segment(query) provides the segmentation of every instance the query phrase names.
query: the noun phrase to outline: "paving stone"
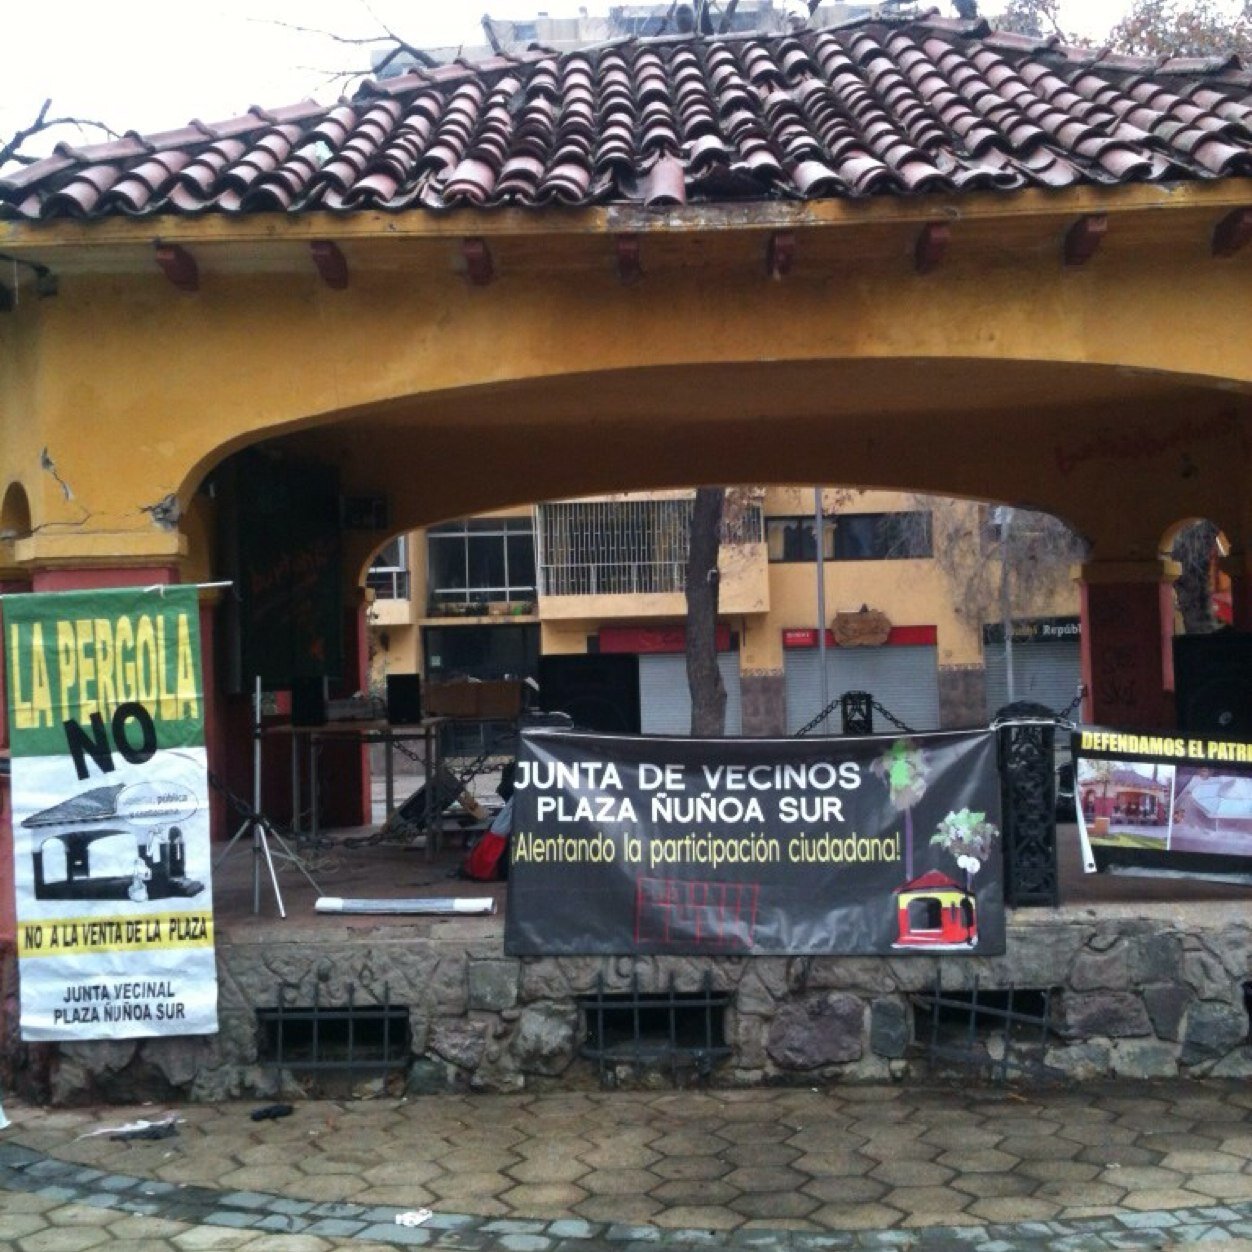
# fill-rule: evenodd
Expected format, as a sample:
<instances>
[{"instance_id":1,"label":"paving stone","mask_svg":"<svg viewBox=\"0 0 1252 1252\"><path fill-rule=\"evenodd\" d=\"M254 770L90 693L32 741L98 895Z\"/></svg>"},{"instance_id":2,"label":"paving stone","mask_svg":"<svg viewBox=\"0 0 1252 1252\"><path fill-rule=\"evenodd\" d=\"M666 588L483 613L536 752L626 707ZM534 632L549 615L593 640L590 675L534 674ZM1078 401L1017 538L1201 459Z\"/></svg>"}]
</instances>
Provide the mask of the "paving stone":
<instances>
[{"instance_id":1,"label":"paving stone","mask_svg":"<svg viewBox=\"0 0 1252 1252\"><path fill-rule=\"evenodd\" d=\"M17 1246L24 1252L83 1252L109 1242L109 1236L103 1229L92 1227L58 1226L45 1228L20 1239Z\"/></svg>"},{"instance_id":2,"label":"paving stone","mask_svg":"<svg viewBox=\"0 0 1252 1252\"><path fill-rule=\"evenodd\" d=\"M1252 1199L1252 1176L1242 1174L1220 1173L1193 1174L1185 1179L1186 1188L1217 1200L1231 1200Z\"/></svg>"},{"instance_id":3,"label":"paving stone","mask_svg":"<svg viewBox=\"0 0 1252 1252\"><path fill-rule=\"evenodd\" d=\"M1123 1207L1142 1211L1190 1207L1196 1203L1196 1192L1182 1190L1152 1190L1128 1193L1121 1202Z\"/></svg>"},{"instance_id":4,"label":"paving stone","mask_svg":"<svg viewBox=\"0 0 1252 1252\"><path fill-rule=\"evenodd\" d=\"M0 1215L3 1219L0 1223L0 1232L6 1239L16 1239L47 1228L48 1222L41 1213L24 1213L11 1210L7 1202L8 1196L0 1192Z\"/></svg>"},{"instance_id":5,"label":"paving stone","mask_svg":"<svg viewBox=\"0 0 1252 1252\"><path fill-rule=\"evenodd\" d=\"M1179 1225L1180 1220L1178 1216L1165 1211L1148 1211L1144 1212L1128 1212L1120 1213L1116 1219L1119 1224L1131 1229L1143 1229L1162 1230Z\"/></svg>"},{"instance_id":6,"label":"paving stone","mask_svg":"<svg viewBox=\"0 0 1252 1252\"><path fill-rule=\"evenodd\" d=\"M869 1172L871 1177L894 1186L913 1187L940 1185L952 1179L955 1173L952 1169L928 1161L896 1160L882 1163Z\"/></svg>"},{"instance_id":7,"label":"paving stone","mask_svg":"<svg viewBox=\"0 0 1252 1252\"><path fill-rule=\"evenodd\" d=\"M409 1246L424 1246L432 1242L435 1237L432 1232L421 1227L405 1227L393 1223L389 1226L382 1224L368 1226L358 1234L364 1239L373 1239L383 1243L392 1244L398 1243Z\"/></svg>"},{"instance_id":8,"label":"paving stone","mask_svg":"<svg viewBox=\"0 0 1252 1252\"><path fill-rule=\"evenodd\" d=\"M1038 1219L1046 1219L1057 1214L1057 1205L1028 1196L983 1198L976 1200L967 1211L991 1222L1003 1223L1007 1222L1020 1223Z\"/></svg>"}]
</instances>

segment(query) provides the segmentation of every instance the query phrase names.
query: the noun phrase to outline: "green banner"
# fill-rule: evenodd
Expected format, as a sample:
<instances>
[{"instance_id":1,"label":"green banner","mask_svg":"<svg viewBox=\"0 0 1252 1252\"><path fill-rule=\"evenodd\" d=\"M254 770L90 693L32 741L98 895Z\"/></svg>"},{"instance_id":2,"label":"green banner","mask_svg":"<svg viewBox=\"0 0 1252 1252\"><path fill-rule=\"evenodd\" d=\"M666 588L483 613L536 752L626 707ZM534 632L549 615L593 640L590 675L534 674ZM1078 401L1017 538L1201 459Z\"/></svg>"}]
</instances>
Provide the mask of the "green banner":
<instances>
[{"instance_id":1,"label":"green banner","mask_svg":"<svg viewBox=\"0 0 1252 1252\"><path fill-rule=\"evenodd\" d=\"M198 621L198 594L195 586L170 586L159 590L115 589L6 596L3 616L8 663L7 680L12 756L17 757L71 753L78 762L159 748L202 746L204 719Z\"/></svg>"}]
</instances>

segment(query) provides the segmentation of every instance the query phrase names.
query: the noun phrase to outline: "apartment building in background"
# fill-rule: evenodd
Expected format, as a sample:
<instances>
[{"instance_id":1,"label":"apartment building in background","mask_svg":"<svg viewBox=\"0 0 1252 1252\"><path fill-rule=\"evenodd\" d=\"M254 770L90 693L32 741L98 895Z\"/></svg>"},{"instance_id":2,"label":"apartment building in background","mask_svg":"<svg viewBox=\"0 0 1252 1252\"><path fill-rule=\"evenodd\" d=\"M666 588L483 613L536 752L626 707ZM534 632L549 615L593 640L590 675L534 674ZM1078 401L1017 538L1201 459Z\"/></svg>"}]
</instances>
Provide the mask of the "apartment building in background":
<instances>
[{"instance_id":1,"label":"apartment building in background","mask_svg":"<svg viewBox=\"0 0 1252 1252\"><path fill-rule=\"evenodd\" d=\"M995 612L975 615L941 550L945 526L964 525L960 545L993 539L999 515L985 506L884 492L824 492L821 534L825 684L818 621L818 533L814 488L777 487L733 495L723 535L718 635L719 664L727 692L727 734L792 735L821 712L824 700L850 690L869 692L879 704L875 729L891 729L882 709L916 731L981 725L1010 699L1009 668L1013 675L1011 696L1064 710L1081 681L1078 600L1074 584L1063 576L1042 611L1013 618L1009 642ZM623 658L583 663L583 672L612 671L634 691L597 697L630 703L621 725L654 734L688 734L690 707L685 668L685 584L687 541L694 491L674 491L557 501L444 523L394 539L380 552L369 570L372 680L380 686L388 673L420 673L427 682L463 678L540 677L548 657ZM537 706L554 707L570 694L542 690ZM828 724L832 734L841 729L837 711Z\"/></svg>"}]
</instances>

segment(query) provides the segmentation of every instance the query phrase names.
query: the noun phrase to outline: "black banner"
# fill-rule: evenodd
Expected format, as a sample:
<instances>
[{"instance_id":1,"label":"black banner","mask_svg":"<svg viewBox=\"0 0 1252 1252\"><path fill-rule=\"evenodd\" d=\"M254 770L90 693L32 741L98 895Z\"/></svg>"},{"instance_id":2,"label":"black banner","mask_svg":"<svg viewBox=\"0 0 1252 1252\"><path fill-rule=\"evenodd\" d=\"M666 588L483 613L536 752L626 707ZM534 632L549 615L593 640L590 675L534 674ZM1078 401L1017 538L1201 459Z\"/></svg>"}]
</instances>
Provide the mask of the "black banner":
<instances>
[{"instance_id":1,"label":"black banner","mask_svg":"<svg viewBox=\"0 0 1252 1252\"><path fill-rule=\"evenodd\" d=\"M532 731L523 734L516 782L505 947L512 955L629 954L810 954L1003 953L1005 938L998 782L994 737L989 731L859 739L705 740Z\"/></svg>"},{"instance_id":2,"label":"black banner","mask_svg":"<svg viewBox=\"0 0 1252 1252\"><path fill-rule=\"evenodd\" d=\"M1218 738L1083 727L1073 734L1072 747L1076 765L1075 798L1085 871L1203 878L1252 884L1252 743Z\"/></svg>"}]
</instances>

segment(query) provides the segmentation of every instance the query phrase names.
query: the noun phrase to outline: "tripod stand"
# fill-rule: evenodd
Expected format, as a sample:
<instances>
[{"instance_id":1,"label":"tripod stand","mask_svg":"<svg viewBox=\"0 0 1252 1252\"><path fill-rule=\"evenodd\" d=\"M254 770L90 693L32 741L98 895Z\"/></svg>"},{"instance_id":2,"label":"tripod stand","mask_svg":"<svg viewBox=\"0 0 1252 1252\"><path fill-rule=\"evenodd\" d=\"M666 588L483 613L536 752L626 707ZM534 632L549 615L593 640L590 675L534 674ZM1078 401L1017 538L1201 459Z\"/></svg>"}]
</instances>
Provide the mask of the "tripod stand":
<instances>
[{"instance_id":1,"label":"tripod stand","mask_svg":"<svg viewBox=\"0 0 1252 1252\"><path fill-rule=\"evenodd\" d=\"M301 872L320 897L324 894L302 859L281 836L261 810L262 746L262 716L261 677L256 676L253 698L253 795L250 807L210 773L209 783L221 791L244 818L214 866L216 872L245 835L250 835L252 844L252 869L253 913L259 915L261 891L261 862L265 863L272 886L280 918L285 919L286 913L275 867L275 859L287 861ZM270 847L271 838L278 846L277 852Z\"/></svg>"}]
</instances>

